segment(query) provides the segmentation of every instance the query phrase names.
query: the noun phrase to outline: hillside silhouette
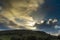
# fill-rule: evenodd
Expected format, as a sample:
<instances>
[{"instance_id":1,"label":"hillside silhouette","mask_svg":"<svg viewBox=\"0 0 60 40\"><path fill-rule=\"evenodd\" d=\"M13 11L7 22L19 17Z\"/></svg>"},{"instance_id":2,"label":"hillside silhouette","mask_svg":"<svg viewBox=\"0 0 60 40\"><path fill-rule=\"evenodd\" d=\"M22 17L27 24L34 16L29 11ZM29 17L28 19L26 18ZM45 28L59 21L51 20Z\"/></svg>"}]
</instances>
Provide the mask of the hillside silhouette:
<instances>
[{"instance_id":1,"label":"hillside silhouette","mask_svg":"<svg viewBox=\"0 0 60 40\"><path fill-rule=\"evenodd\" d=\"M28 30L9 30L7 31L0 31L0 39L3 40L60 40L60 36L53 36L44 32L40 31L36 31Z\"/></svg>"}]
</instances>

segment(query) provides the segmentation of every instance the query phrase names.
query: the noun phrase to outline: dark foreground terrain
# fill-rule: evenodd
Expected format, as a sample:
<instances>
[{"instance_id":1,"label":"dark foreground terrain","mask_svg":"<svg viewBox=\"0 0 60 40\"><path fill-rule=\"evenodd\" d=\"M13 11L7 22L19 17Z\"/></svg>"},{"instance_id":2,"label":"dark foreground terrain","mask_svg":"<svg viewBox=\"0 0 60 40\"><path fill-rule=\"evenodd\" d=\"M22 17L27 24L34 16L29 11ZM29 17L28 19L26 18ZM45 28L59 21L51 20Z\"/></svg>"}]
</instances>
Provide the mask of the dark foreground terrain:
<instances>
[{"instance_id":1,"label":"dark foreground terrain","mask_svg":"<svg viewBox=\"0 0 60 40\"><path fill-rule=\"evenodd\" d=\"M7 31L0 31L0 40L60 40L60 36L56 37L58 36L53 36L41 31L37 31L27 30L9 30Z\"/></svg>"}]
</instances>

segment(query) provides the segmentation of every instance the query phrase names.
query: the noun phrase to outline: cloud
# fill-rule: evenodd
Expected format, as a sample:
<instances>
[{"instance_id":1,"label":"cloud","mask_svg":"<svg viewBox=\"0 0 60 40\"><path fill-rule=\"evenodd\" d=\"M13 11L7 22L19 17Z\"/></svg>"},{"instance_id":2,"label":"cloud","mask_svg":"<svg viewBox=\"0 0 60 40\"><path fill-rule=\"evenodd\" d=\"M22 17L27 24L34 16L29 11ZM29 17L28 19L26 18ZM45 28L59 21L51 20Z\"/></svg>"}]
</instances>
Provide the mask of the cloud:
<instances>
[{"instance_id":1,"label":"cloud","mask_svg":"<svg viewBox=\"0 0 60 40\"><path fill-rule=\"evenodd\" d=\"M23 1L25 0L20 1L22 0L16 0L18 1L14 0L15 1L12 0L8 1L10 0L6 1L8 0L6 0L0 1L2 2L0 3L4 5L2 6L2 5L0 6L3 7L3 10L2 9L3 14L0 14L1 15L9 20L8 23L10 21L14 22L12 23L15 24L19 26L28 26L25 24L28 24L32 22L33 24L33 18L30 16L28 15L30 15L32 11L34 11L38 8L38 4L37 0L29 0L27 3L27 0Z\"/></svg>"}]
</instances>

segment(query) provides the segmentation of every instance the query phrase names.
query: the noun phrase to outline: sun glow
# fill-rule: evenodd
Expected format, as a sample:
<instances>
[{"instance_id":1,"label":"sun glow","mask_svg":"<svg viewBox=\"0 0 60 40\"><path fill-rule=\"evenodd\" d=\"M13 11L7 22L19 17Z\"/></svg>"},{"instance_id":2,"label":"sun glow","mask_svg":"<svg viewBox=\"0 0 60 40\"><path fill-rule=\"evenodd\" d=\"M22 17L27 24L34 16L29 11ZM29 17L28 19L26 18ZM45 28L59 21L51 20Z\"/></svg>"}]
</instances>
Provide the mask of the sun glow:
<instances>
[{"instance_id":1,"label":"sun glow","mask_svg":"<svg viewBox=\"0 0 60 40\"><path fill-rule=\"evenodd\" d=\"M27 22L27 24L25 25L30 26L34 26L35 24L35 22Z\"/></svg>"}]
</instances>

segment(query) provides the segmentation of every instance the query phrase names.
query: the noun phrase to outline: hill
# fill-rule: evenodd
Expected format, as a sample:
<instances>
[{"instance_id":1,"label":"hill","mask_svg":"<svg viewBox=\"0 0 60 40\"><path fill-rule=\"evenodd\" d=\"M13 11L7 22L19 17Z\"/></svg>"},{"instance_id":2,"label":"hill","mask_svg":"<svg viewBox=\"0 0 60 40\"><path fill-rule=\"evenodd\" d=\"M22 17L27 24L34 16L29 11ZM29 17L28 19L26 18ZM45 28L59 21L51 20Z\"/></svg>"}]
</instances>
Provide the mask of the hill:
<instances>
[{"instance_id":1,"label":"hill","mask_svg":"<svg viewBox=\"0 0 60 40\"><path fill-rule=\"evenodd\" d=\"M8 30L6 31L0 31L0 40L60 40L59 38L60 36L56 37L58 36L53 36L44 32L40 31L36 31L28 30Z\"/></svg>"}]
</instances>

